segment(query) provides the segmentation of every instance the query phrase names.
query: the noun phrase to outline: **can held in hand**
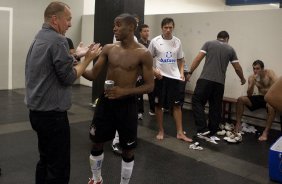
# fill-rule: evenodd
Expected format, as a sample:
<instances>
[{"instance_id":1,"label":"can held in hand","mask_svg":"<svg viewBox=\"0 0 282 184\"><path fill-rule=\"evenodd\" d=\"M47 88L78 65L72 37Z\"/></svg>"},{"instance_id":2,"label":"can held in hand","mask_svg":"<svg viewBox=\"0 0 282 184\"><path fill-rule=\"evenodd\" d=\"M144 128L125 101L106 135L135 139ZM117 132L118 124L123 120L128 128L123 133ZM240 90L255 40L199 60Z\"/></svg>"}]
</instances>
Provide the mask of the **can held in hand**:
<instances>
[{"instance_id":1,"label":"can held in hand","mask_svg":"<svg viewBox=\"0 0 282 184\"><path fill-rule=\"evenodd\" d=\"M113 86L114 88L114 81L112 80L106 80L104 86L104 90L107 90L112 88Z\"/></svg>"}]
</instances>

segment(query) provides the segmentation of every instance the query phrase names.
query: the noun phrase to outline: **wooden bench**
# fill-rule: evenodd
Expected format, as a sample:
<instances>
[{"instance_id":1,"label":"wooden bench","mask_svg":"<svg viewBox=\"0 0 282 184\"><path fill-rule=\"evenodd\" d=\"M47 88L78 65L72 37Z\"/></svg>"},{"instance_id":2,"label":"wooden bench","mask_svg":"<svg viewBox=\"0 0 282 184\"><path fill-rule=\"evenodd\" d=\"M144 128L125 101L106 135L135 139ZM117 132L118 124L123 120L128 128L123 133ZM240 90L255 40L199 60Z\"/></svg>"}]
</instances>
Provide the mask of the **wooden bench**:
<instances>
[{"instance_id":1,"label":"wooden bench","mask_svg":"<svg viewBox=\"0 0 282 184\"><path fill-rule=\"evenodd\" d=\"M237 104L237 99L228 97L223 97L222 106L222 120L225 120L226 119L226 115L227 115L227 119L230 123L231 119L232 111L232 106ZM191 96L193 95L193 91L191 90L186 90L185 93L186 95ZM187 101L186 98L185 99L184 103L186 103L191 104L192 102L191 101ZM208 107L207 105L206 107Z\"/></svg>"},{"instance_id":2,"label":"wooden bench","mask_svg":"<svg viewBox=\"0 0 282 184\"><path fill-rule=\"evenodd\" d=\"M228 120L228 122L231 122L232 113L233 113L232 111L234 104L236 107L237 99L228 97L223 97L222 106L222 111L221 116L222 114L222 120ZM266 120L265 118L255 117L257 116L252 116L245 114L242 115L246 117L253 118L262 120ZM185 93L187 95L191 97L192 97L193 93L193 91L191 90L186 90ZM280 121L275 121L273 122L281 124L281 133L282 131L282 116L280 113ZM185 97L184 103L192 104L191 103L193 102L189 101L187 101ZM208 106L204 106L207 108L208 108ZM192 98L188 99L190 100ZM226 117L227 115L227 119Z\"/></svg>"},{"instance_id":3,"label":"wooden bench","mask_svg":"<svg viewBox=\"0 0 282 184\"><path fill-rule=\"evenodd\" d=\"M236 105L237 101L237 99L228 97L223 97L222 104L222 120L225 120L226 118L226 114L227 116L228 123L229 122L231 122L232 109L232 105Z\"/></svg>"}]
</instances>

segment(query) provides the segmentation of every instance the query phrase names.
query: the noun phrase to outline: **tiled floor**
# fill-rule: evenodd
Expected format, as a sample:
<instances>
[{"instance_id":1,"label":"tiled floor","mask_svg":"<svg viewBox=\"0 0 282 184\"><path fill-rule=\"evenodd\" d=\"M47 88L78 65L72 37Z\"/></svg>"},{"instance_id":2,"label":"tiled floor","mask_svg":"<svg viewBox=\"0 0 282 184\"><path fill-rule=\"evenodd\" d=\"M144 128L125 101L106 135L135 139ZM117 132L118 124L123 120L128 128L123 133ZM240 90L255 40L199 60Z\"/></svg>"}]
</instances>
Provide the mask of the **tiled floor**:
<instances>
[{"instance_id":1,"label":"tiled floor","mask_svg":"<svg viewBox=\"0 0 282 184\"><path fill-rule=\"evenodd\" d=\"M268 177L268 153L270 145L280 136L278 131L272 130L269 141L262 143L257 142L256 136L253 134L244 135L242 144L230 145L223 141L216 145L205 142L200 142L204 148L203 152L189 149L189 144L179 141L175 137L175 128L173 119L169 114L165 114L165 127L166 135L164 141L158 141L155 139L156 131L156 123L153 116L148 115L148 104L145 103L146 110L143 121L139 121L138 138L138 145L135 156L135 164L130 184L204 184L208 183L215 184L232 183L236 184L267 183L272 183ZM28 111L23 102L24 94L24 90L20 89L11 91L0 91L1 108L0 115L0 166L2 169L2 176L0 176L0 184L34 184L34 179L35 165L38 159L37 142L36 134L31 129L28 119ZM88 128L93 115L93 110L89 105L91 98L91 88L82 86L74 86L73 91L73 105L69 113L69 117L71 124L72 160L71 177L70 184L86 184L90 175L88 159L91 143L88 137ZM104 148L105 156L102 172L105 184L119 184L120 176L120 168L121 158L115 155L111 152L110 143L107 143ZM190 111L184 109L183 116L183 125L188 135L195 135L194 121Z\"/></svg>"}]
</instances>

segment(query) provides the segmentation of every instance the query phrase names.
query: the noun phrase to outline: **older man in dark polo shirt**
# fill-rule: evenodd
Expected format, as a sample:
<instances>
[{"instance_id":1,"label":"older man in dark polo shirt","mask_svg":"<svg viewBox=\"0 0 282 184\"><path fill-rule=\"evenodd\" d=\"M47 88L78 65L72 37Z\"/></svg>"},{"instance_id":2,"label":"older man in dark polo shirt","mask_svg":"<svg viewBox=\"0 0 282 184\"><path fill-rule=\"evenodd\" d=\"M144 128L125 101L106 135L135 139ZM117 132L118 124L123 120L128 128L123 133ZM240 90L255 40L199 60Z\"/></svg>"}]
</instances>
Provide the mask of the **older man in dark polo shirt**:
<instances>
[{"instance_id":1,"label":"older man in dark polo shirt","mask_svg":"<svg viewBox=\"0 0 282 184\"><path fill-rule=\"evenodd\" d=\"M45 21L41 29L35 37L28 52L26 60L25 73L26 92L25 101L30 112L29 116L32 127L36 132L38 137L38 147L40 155L40 159L36 168L36 184L66 184L69 182L70 168L70 132L69 123L67 115L67 111L71 106L71 86L78 77L80 77L90 62L100 54L101 50L99 44L91 44L88 48L80 45L73 56L69 54L69 47L65 35L65 33L71 25L71 16L70 7L64 3L60 2L52 2L47 7L44 14ZM84 61L74 66L73 65L75 58L79 58L85 56Z\"/></svg>"}]
</instances>

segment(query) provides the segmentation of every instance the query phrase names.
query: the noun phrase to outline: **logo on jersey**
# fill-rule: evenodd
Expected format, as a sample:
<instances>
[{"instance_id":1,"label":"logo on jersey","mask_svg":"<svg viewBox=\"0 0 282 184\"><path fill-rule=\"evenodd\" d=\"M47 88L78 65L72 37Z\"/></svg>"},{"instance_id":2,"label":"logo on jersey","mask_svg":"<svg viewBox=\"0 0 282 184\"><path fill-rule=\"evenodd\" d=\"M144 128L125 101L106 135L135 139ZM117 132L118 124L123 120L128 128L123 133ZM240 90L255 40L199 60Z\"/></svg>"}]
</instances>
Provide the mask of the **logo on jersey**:
<instances>
[{"instance_id":1,"label":"logo on jersey","mask_svg":"<svg viewBox=\"0 0 282 184\"><path fill-rule=\"evenodd\" d=\"M173 57L172 52L166 52L165 55L166 58L161 58L160 61L162 63L175 63L177 60L173 58L171 57Z\"/></svg>"},{"instance_id":2,"label":"logo on jersey","mask_svg":"<svg viewBox=\"0 0 282 184\"><path fill-rule=\"evenodd\" d=\"M172 56L172 52L166 52L166 56L167 58L171 58Z\"/></svg>"}]
</instances>

